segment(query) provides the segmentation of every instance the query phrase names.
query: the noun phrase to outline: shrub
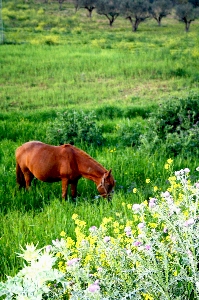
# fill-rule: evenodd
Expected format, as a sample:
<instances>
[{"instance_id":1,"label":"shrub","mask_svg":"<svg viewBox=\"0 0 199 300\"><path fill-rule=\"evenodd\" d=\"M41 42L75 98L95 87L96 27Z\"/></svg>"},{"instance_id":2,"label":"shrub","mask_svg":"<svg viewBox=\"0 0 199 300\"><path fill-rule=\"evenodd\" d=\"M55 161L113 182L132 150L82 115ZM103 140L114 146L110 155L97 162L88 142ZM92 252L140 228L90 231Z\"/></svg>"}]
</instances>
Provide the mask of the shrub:
<instances>
[{"instance_id":1,"label":"shrub","mask_svg":"<svg viewBox=\"0 0 199 300\"><path fill-rule=\"evenodd\" d=\"M124 120L120 123L116 125L116 131L118 143L127 147L128 146L138 146L140 142L140 136L144 133L145 129L145 126L143 122L142 118L137 118L132 122L131 123L129 119Z\"/></svg>"},{"instance_id":2,"label":"shrub","mask_svg":"<svg viewBox=\"0 0 199 300\"><path fill-rule=\"evenodd\" d=\"M154 113L151 113L150 117L148 120L148 125L146 133L141 138L141 144L144 146L149 143L152 147L151 146L151 151L153 151L159 147L162 142L169 153L173 153L175 155L179 154L183 152L185 155L190 155L191 152L198 153L197 149L199 145L199 122L198 124L199 116L199 101L197 94L189 94L187 98L181 99L171 99L160 106L158 110Z\"/></svg>"},{"instance_id":3,"label":"shrub","mask_svg":"<svg viewBox=\"0 0 199 300\"><path fill-rule=\"evenodd\" d=\"M5 283L0 282L0 296L6 295L8 299L83 299L88 300L95 299L102 300L117 299L160 300L181 299L188 300L199 299L199 278L198 267L199 249L198 238L199 226L198 217L199 181L191 184L189 178L190 169L186 168L171 174L168 180L170 185L166 191L157 193L155 197L138 204L133 204L122 203L120 212L117 212L115 218L105 217L99 227L93 226L88 229L85 222L80 219L76 213L72 217L76 225L75 231L76 235L76 241L67 235L63 230L60 234L62 239L53 240L51 245L38 250L34 244L27 245L20 256L25 260L26 264L22 270L14 277L9 277ZM168 158L165 168L170 170L172 166L172 160ZM131 218L126 218L127 210L132 210Z\"/></svg>"},{"instance_id":4,"label":"shrub","mask_svg":"<svg viewBox=\"0 0 199 300\"><path fill-rule=\"evenodd\" d=\"M63 113L58 113L56 118L50 125L49 129L47 131L47 138L50 143L57 144L72 143L76 144L83 142L89 144L97 145L101 145L103 142L102 129L96 124L96 117L94 112L90 112L86 113L82 111L68 111Z\"/></svg>"}]
</instances>

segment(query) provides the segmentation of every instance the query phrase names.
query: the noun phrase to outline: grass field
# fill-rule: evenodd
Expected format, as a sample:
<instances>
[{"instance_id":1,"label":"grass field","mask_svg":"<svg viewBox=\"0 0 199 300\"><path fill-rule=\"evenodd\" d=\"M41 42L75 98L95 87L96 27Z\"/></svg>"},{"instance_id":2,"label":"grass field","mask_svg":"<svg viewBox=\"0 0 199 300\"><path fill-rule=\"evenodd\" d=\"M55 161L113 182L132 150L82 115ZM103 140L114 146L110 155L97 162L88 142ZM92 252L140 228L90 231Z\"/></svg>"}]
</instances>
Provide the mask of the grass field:
<instances>
[{"instance_id":1,"label":"grass field","mask_svg":"<svg viewBox=\"0 0 199 300\"><path fill-rule=\"evenodd\" d=\"M133 131L138 126L147 127L149 114L158 110L159 106L175 97L185 99L190 92L198 93L199 65L199 40L198 36L199 22L194 22L188 34L184 32L184 25L171 17L163 20L161 28L152 19L140 24L138 32L132 33L130 23L120 17L115 22L113 28L109 28L107 20L101 16L94 14L91 20L87 18L85 10L79 10L76 14L71 6L63 6L63 10L59 12L57 3L47 4L27 4L6 2L2 11L5 31L5 44L0 45L0 216L1 223L0 230L0 277L3 281L6 275L14 275L21 266L16 255L21 245L32 241L39 242L40 248L57 238L62 230L74 237L74 226L71 220L72 213L77 213L90 226L99 224L104 216L108 217L120 210L121 202L132 203L141 202L153 194L154 185L163 190L167 185L168 172L164 168L168 155L163 148L151 153L149 144L144 148L130 147L122 142L125 132L121 135L120 129L124 124ZM111 168L117 183L111 204L102 199L95 199L97 191L93 183L81 178L78 189L80 195L75 203L69 198L65 203L61 199L61 183L48 184L41 182L36 183L29 192L17 190L15 175L15 149L24 142L31 140L50 141L47 132L49 127L55 120L58 111L62 113L69 110L82 110L86 112L95 111L97 124L101 127L105 141L102 146L96 147L82 142L76 145L84 150L108 169ZM174 170L189 167L193 172L198 165L198 156L184 157L178 154L174 159ZM146 179L150 179L150 183L146 185ZM133 193L134 187L139 192Z\"/></svg>"}]
</instances>

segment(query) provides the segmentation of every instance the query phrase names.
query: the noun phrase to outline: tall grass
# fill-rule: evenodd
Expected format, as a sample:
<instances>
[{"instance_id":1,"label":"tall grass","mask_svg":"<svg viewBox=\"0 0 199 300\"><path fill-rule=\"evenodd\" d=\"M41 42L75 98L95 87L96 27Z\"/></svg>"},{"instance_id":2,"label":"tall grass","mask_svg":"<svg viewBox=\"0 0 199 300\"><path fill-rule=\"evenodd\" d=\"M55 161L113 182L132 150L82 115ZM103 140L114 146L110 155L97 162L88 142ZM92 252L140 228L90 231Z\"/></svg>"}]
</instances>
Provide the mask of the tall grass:
<instances>
[{"instance_id":1,"label":"tall grass","mask_svg":"<svg viewBox=\"0 0 199 300\"><path fill-rule=\"evenodd\" d=\"M120 17L110 30L106 20L95 14L89 23L82 10L75 15L72 7L59 12L55 4L45 6L42 13L40 4L24 4L15 2L6 2L3 14L7 44L1 46L0 65L0 218L1 222L0 231L0 280L5 279L6 275L14 275L21 266L14 252L19 252L19 246L32 241L39 242L39 248L51 242L51 240L57 238L62 230L73 236L74 227L70 217L75 212L91 226L99 224L104 216L110 216L120 209L123 200L129 203L140 202L148 198L153 192L154 185L162 189L167 186L167 176L164 165L168 158L163 147L151 155L147 149L138 149L125 144L126 128L140 126L145 130L148 115L171 96L184 97L189 90L198 91L198 23L193 25L189 34L184 34L184 28L174 20L168 19L160 29L153 21L141 24L137 33L132 34L130 25ZM46 130L55 118L57 112L63 112L70 109L89 111L94 110L106 141L104 145L96 148L83 143L77 144L108 169L112 168L116 183L115 193L111 202L96 198L97 190L93 183L81 178L78 188L80 195L75 203L69 198L63 203L61 199L61 183L49 184L35 181L30 191L18 191L15 176L15 148L29 140L40 140L47 143ZM185 159L182 155L174 159L174 168L179 169L189 166L193 174L197 163L195 156ZM146 185L146 179L150 179L150 183ZM133 188L137 188L137 193L133 193ZM20 14L23 6L24 14Z\"/></svg>"}]
</instances>

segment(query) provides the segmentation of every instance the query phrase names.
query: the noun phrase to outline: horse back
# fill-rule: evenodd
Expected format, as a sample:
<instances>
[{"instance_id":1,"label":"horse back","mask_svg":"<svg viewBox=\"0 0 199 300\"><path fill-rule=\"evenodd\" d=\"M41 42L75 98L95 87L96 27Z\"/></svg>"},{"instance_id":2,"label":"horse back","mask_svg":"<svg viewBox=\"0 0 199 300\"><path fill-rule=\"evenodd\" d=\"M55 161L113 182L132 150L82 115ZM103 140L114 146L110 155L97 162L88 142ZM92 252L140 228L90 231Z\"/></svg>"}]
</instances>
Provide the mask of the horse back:
<instances>
[{"instance_id":1,"label":"horse back","mask_svg":"<svg viewBox=\"0 0 199 300\"><path fill-rule=\"evenodd\" d=\"M62 177L69 177L72 181L73 177L79 176L78 169L76 161L74 152L71 145L55 146L45 144L41 142L35 141L25 143L16 150L16 159L22 170L29 170L34 176L43 181L61 180Z\"/></svg>"}]
</instances>

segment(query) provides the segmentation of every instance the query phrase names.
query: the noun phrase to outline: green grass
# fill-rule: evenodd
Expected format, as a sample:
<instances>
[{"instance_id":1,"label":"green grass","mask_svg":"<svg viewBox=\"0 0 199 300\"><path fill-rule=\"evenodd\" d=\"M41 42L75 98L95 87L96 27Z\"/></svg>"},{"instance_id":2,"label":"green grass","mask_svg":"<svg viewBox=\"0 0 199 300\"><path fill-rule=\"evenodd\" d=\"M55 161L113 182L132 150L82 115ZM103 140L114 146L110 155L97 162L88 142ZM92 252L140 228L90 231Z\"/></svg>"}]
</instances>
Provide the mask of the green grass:
<instances>
[{"instance_id":1,"label":"green grass","mask_svg":"<svg viewBox=\"0 0 199 300\"><path fill-rule=\"evenodd\" d=\"M116 21L113 28L109 28L106 19L94 13L92 20L88 20L83 9L75 15L72 7L64 5L62 11L58 11L58 3L44 5L44 12L37 13L41 8L41 4L27 4L6 2L3 11L6 44L0 46L0 159L0 257L1 280L5 279L5 275L14 275L21 266L15 253L28 242L39 242L39 248L59 237L59 233L63 230L73 237L74 227L71 217L75 211L90 226L100 224L103 217L114 215L120 208L122 202L133 203L142 201L153 195L153 186L166 189L168 174L164 169L165 162L169 158L162 148L150 155L150 144L143 150L125 145L122 139L126 133L120 130L121 126L141 126L146 127L148 114L157 109L158 105L172 97L185 97L190 91L198 93L199 45L198 32L199 22L192 23L189 35L185 33L183 25L171 18L165 19L161 28L152 20L140 24L138 32L132 33L130 23L120 17ZM46 131L55 118L57 112L63 112L70 109L89 111L94 110L106 141L104 146L96 148L83 143L78 145L101 163L108 169L112 168L114 176L117 182L112 202L108 203L102 199L95 199L97 191L93 183L81 178L78 189L80 195L75 203L69 198L64 204L61 199L61 183L49 184L37 181L29 192L17 190L15 175L15 148L29 140L40 140L47 143ZM185 158L179 155L174 161L174 169L189 167L193 173L197 165L197 159L193 157ZM132 191L135 187L139 190L135 195ZM147 177L151 180L150 184L146 184Z\"/></svg>"}]
</instances>

